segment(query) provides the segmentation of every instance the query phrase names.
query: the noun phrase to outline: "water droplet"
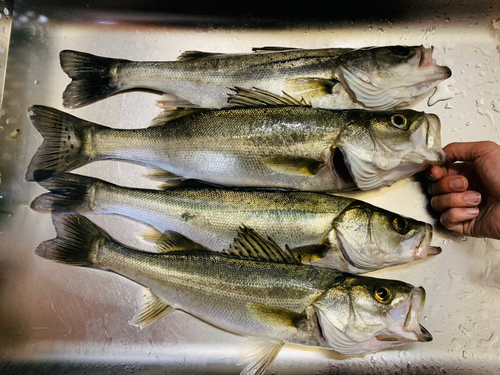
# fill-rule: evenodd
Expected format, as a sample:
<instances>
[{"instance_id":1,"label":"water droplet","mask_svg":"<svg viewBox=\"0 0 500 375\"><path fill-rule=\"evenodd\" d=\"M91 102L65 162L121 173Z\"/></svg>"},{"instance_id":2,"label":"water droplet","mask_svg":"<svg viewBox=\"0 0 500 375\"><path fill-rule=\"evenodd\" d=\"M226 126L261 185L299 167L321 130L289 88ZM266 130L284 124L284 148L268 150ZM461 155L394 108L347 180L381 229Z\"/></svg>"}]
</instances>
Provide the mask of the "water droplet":
<instances>
[{"instance_id":1,"label":"water droplet","mask_svg":"<svg viewBox=\"0 0 500 375\"><path fill-rule=\"evenodd\" d=\"M470 126L474 123L471 121L468 122L464 125L469 126Z\"/></svg>"},{"instance_id":2,"label":"water droplet","mask_svg":"<svg viewBox=\"0 0 500 375\"><path fill-rule=\"evenodd\" d=\"M0 126L0 131L3 131L4 129L4 127L2 126Z\"/></svg>"},{"instance_id":3,"label":"water droplet","mask_svg":"<svg viewBox=\"0 0 500 375\"><path fill-rule=\"evenodd\" d=\"M0 46L0 53L3 53L5 50L3 46L1 44Z\"/></svg>"},{"instance_id":4,"label":"water droplet","mask_svg":"<svg viewBox=\"0 0 500 375\"><path fill-rule=\"evenodd\" d=\"M444 108L447 109L453 109L453 106L448 102L445 106Z\"/></svg>"},{"instance_id":5,"label":"water droplet","mask_svg":"<svg viewBox=\"0 0 500 375\"><path fill-rule=\"evenodd\" d=\"M447 17L444 19L445 23L449 23L450 22L450 18L448 17Z\"/></svg>"},{"instance_id":6,"label":"water droplet","mask_svg":"<svg viewBox=\"0 0 500 375\"><path fill-rule=\"evenodd\" d=\"M6 34L6 29L3 25L1 29L3 34Z\"/></svg>"},{"instance_id":7,"label":"water droplet","mask_svg":"<svg viewBox=\"0 0 500 375\"><path fill-rule=\"evenodd\" d=\"M4 8L4 13L7 17L9 14L9 10L6 8Z\"/></svg>"},{"instance_id":8,"label":"water droplet","mask_svg":"<svg viewBox=\"0 0 500 375\"><path fill-rule=\"evenodd\" d=\"M487 320L489 316L488 312L486 310L482 309L480 309L477 313L477 315L481 317L483 320Z\"/></svg>"},{"instance_id":9,"label":"water droplet","mask_svg":"<svg viewBox=\"0 0 500 375\"><path fill-rule=\"evenodd\" d=\"M486 76L486 73L483 71L482 70L479 74L479 76L484 77Z\"/></svg>"},{"instance_id":10,"label":"water droplet","mask_svg":"<svg viewBox=\"0 0 500 375\"><path fill-rule=\"evenodd\" d=\"M458 132L458 129L456 128L452 128L452 132Z\"/></svg>"},{"instance_id":11,"label":"water droplet","mask_svg":"<svg viewBox=\"0 0 500 375\"><path fill-rule=\"evenodd\" d=\"M465 141L465 138L461 137L460 140L461 142Z\"/></svg>"},{"instance_id":12,"label":"water droplet","mask_svg":"<svg viewBox=\"0 0 500 375\"><path fill-rule=\"evenodd\" d=\"M458 339L454 338L454 340L453 338L451 342L457 351L458 350L462 347L462 345Z\"/></svg>"},{"instance_id":13,"label":"water droplet","mask_svg":"<svg viewBox=\"0 0 500 375\"><path fill-rule=\"evenodd\" d=\"M462 353L462 357L465 359L469 358L468 357L468 355L467 351L464 350Z\"/></svg>"},{"instance_id":14,"label":"water droplet","mask_svg":"<svg viewBox=\"0 0 500 375\"><path fill-rule=\"evenodd\" d=\"M38 20L41 23L46 23L48 20L48 18L44 15L39 15Z\"/></svg>"},{"instance_id":15,"label":"water droplet","mask_svg":"<svg viewBox=\"0 0 500 375\"><path fill-rule=\"evenodd\" d=\"M35 80L34 83L35 84L37 85L41 82L39 80Z\"/></svg>"},{"instance_id":16,"label":"water droplet","mask_svg":"<svg viewBox=\"0 0 500 375\"><path fill-rule=\"evenodd\" d=\"M8 117L5 121L6 124L9 124L10 120Z\"/></svg>"},{"instance_id":17,"label":"water droplet","mask_svg":"<svg viewBox=\"0 0 500 375\"><path fill-rule=\"evenodd\" d=\"M384 29L380 28L378 30L379 33L383 33L384 31Z\"/></svg>"},{"instance_id":18,"label":"water droplet","mask_svg":"<svg viewBox=\"0 0 500 375\"><path fill-rule=\"evenodd\" d=\"M476 99L476 107L478 107L484 105L484 98L479 98L481 99Z\"/></svg>"}]
</instances>

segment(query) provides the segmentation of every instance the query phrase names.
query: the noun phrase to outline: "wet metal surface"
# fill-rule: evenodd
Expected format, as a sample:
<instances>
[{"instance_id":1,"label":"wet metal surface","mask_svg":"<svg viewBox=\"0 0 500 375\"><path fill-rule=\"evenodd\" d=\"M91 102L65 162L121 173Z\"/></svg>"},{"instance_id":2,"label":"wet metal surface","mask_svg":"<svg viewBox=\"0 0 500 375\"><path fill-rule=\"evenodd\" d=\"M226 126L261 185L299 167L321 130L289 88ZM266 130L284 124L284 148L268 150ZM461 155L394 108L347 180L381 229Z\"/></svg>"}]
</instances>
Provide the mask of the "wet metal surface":
<instances>
[{"instance_id":1,"label":"wet metal surface","mask_svg":"<svg viewBox=\"0 0 500 375\"><path fill-rule=\"evenodd\" d=\"M134 314L138 286L116 275L52 263L35 256L34 250L39 243L56 235L49 216L36 213L29 208L30 201L45 189L23 180L26 168L42 138L29 121L27 109L30 104L40 104L62 109L62 93L69 80L59 66L58 55L62 49L75 49L99 55L136 60L172 60L185 50L248 52L254 47L273 45L312 48L398 44L434 46L437 63L452 68L453 76L442 84L429 103L426 96L414 108L437 114L441 117L443 145L454 141L491 140L500 143L500 31L493 26L500 17L499 5L492 2L423 4L401 3L393 9L399 13L370 20L366 10L361 21L343 20L333 6L323 10L319 2L316 20L310 8L299 17L288 10L282 18L272 12L264 18L265 12L224 12L220 5L209 13L206 5L196 9L196 3L161 11L154 3L126 3L118 12L108 1L65 4L19 1L15 7L10 46L7 42L10 28L0 32L0 65L9 53L0 130L0 373L22 373L31 370L40 373L93 373L97 374L238 373L238 347L244 339L218 330L179 311L140 331L127 323ZM443 247L443 253L436 258L374 274L398 279L427 288L427 300L422 324L434 335L434 341L403 346L392 350L350 358L327 351L285 347L267 373L286 374L323 373L434 373L495 374L500 372L500 290L483 285L484 240L456 236L438 229L433 244ZM112 127L133 128L145 127L160 110L153 105L158 96L146 93L126 93L80 109L67 111L79 117ZM351 193L355 197L408 216L434 223L423 188L417 178L397 182L393 187L365 193ZM92 164L76 171L120 184L139 187L156 187L155 183L144 178L145 169L135 165L109 161ZM126 219L96 215L91 218L125 244L145 249L152 248L137 237L146 227ZM10 135L18 129L17 137Z\"/></svg>"}]
</instances>

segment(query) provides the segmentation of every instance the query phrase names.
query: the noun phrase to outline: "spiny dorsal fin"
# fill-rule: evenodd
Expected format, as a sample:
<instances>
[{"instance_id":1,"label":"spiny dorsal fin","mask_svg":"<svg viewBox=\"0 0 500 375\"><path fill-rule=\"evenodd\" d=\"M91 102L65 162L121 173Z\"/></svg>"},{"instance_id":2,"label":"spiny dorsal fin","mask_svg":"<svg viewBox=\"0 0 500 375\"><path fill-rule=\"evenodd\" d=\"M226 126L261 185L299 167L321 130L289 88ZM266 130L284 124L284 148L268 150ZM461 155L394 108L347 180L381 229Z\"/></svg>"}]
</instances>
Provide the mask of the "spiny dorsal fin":
<instances>
[{"instance_id":1,"label":"spiny dorsal fin","mask_svg":"<svg viewBox=\"0 0 500 375\"><path fill-rule=\"evenodd\" d=\"M163 126L169 122L191 114L198 113L204 111L204 109L194 108L172 108L176 106L179 107L187 105L183 102L170 102L168 107L164 107L161 105L159 100L156 105L164 109L164 111L159 113L150 123L149 127Z\"/></svg>"},{"instance_id":2,"label":"spiny dorsal fin","mask_svg":"<svg viewBox=\"0 0 500 375\"><path fill-rule=\"evenodd\" d=\"M140 299L139 303L139 307L136 313L128 323L132 325L138 327L142 329L156 321L174 310L172 307L166 304L157 297L149 288L145 288Z\"/></svg>"},{"instance_id":3,"label":"spiny dorsal fin","mask_svg":"<svg viewBox=\"0 0 500 375\"><path fill-rule=\"evenodd\" d=\"M263 47L256 47L252 48L252 51L257 53L264 52L276 52L292 50L297 50L301 48L288 47L272 46L265 46Z\"/></svg>"},{"instance_id":4,"label":"spiny dorsal fin","mask_svg":"<svg viewBox=\"0 0 500 375\"><path fill-rule=\"evenodd\" d=\"M279 247L271 238L266 239L261 236L252 229L243 225L237 231L238 234L228 250L222 252L228 254L238 256L255 258L290 264L300 264L294 256L293 256L288 247L284 250Z\"/></svg>"},{"instance_id":5,"label":"spiny dorsal fin","mask_svg":"<svg viewBox=\"0 0 500 375\"><path fill-rule=\"evenodd\" d=\"M171 231L167 231L157 240L155 248L160 253L166 253L184 251L210 251L210 250L196 242L191 240L177 232Z\"/></svg>"},{"instance_id":6,"label":"spiny dorsal fin","mask_svg":"<svg viewBox=\"0 0 500 375\"><path fill-rule=\"evenodd\" d=\"M303 100L299 101L294 98L285 92L283 92L284 96L280 96L258 88L246 89L244 88L237 87L230 89L236 93L234 94L229 94L228 103L235 105L250 107L273 106L310 106Z\"/></svg>"},{"instance_id":7,"label":"spiny dorsal fin","mask_svg":"<svg viewBox=\"0 0 500 375\"><path fill-rule=\"evenodd\" d=\"M182 53L182 54L178 56L177 61L188 61L195 60L207 57L222 55L224 55L224 53L219 53L207 52L191 50L192 51L186 51Z\"/></svg>"}]
</instances>

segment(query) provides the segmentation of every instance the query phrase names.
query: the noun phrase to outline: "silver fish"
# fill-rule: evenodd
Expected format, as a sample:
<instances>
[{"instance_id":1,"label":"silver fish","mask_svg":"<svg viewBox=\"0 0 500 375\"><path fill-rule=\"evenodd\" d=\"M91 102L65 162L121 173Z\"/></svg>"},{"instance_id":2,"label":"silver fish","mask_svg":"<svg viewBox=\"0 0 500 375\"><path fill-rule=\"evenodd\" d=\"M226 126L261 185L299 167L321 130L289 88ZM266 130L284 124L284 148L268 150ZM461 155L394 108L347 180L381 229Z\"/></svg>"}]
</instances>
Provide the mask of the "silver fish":
<instances>
[{"instance_id":1,"label":"silver fish","mask_svg":"<svg viewBox=\"0 0 500 375\"><path fill-rule=\"evenodd\" d=\"M342 48L322 49L265 48L254 49L255 53L247 54L231 54L188 51L181 55L177 61L157 62L141 62L107 58L65 49L60 54L61 67L72 80L63 94L64 107L75 108L84 106L120 92L130 90L151 90L167 94L160 102L165 106L219 108L231 105L227 101L228 87L237 86L248 89L255 87L277 94L286 91L297 99L302 98L316 107L336 109L343 108L366 108L384 110L406 107L410 105L418 98L452 75L450 69L444 66L438 66L432 57L433 47L427 49L422 46L388 46L357 49Z\"/></svg>"},{"instance_id":2,"label":"silver fish","mask_svg":"<svg viewBox=\"0 0 500 375\"><path fill-rule=\"evenodd\" d=\"M58 262L113 272L138 283L146 288L138 312L129 323L142 328L177 309L188 313L216 327L250 338L250 344L243 345L241 354L246 357L247 363L241 374L263 374L285 344L331 349L349 355L376 351L410 342L427 342L432 340L431 334L419 324L425 300L425 289L399 281L357 276L333 270L297 264L292 256L278 247L271 239L267 240L248 228L240 229L238 237L229 252L233 255L210 252L188 239L175 233L166 233L157 246L159 254L149 253L129 248L117 242L89 220L79 215L53 216L57 238L41 243L36 250L37 255Z\"/></svg>"},{"instance_id":3,"label":"silver fish","mask_svg":"<svg viewBox=\"0 0 500 375\"><path fill-rule=\"evenodd\" d=\"M432 229L431 225L395 214L354 199L315 193L292 191L253 191L222 189L204 185L191 186L187 183L169 187L165 191L127 188L89 177L66 174L39 184L51 191L36 198L30 206L38 212L67 213L71 212L101 214L118 214L150 225L161 233L170 229L186 236L208 248L218 251L228 247L236 235L237 228L242 224L252 227L263 235L270 236L282 247L288 246L301 262L357 273L362 273L417 260L441 253L439 248L430 246L432 238Z\"/></svg>"},{"instance_id":4,"label":"silver fish","mask_svg":"<svg viewBox=\"0 0 500 375\"><path fill-rule=\"evenodd\" d=\"M390 112L372 112L361 110L326 110L307 106L288 98L280 97L257 90L240 90L234 99L254 107L213 110L179 110L161 113L152 127L132 130L114 129L91 123L48 107L34 106L30 108L30 119L45 139L30 163L26 177L28 181L50 178L93 161L111 159L133 162L158 168L167 179L180 176L226 186L285 188L313 191L336 191L357 188L366 190L388 185L425 169L428 165L439 164L447 160L440 144L440 122L437 116L409 110Z\"/></svg>"}]
</instances>

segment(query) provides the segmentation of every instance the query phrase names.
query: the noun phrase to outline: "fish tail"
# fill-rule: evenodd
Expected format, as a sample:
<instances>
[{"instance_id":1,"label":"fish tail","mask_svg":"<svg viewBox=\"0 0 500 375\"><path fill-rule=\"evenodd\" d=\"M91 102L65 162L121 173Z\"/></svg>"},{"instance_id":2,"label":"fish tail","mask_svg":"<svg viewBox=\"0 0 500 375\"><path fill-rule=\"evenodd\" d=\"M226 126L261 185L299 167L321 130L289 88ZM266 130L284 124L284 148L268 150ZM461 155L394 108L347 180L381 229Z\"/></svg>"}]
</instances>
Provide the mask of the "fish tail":
<instances>
[{"instance_id":1,"label":"fish tail","mask_svg":"<svg viewBox=\"0 0 500 375\"><path fill-rule=\"evenodd\" d=\"M43 142L29 164L26 176L26 181L42 181L59 175L64 172L80 167L88 163L93 158L88 154L90 151L86 144L86 139L85 135L88 131L88 127L101 127L101 126L78 118L55 109L48 107L36 105L30 107L29 112L31 121L35 127L41 134L43 138Z\"/></svg>"},{"instance_id":2,"label":"fish tail","mask_svg":"<svg viewBox=\"0 0 500 375\"><path fill-rule=\"evenodd\" d=\"M79 108L106 98L120 91L117 78L117 68L119 64L126 60L121 60L102 57L86 53L70 50L64 50L60 52L60 63L63 70L72 80L63 93L63 105L67 108Z\"/></svg>"},{"instance_id":3,"label":"fish tail","mask_svg":"<svg viewBox=\"0 0 500 375\"><path fill-rule=\"evenodd\" d=\"M53 215L52 219L56 230L57 238L45 241L38 246L35 252L38 256L61 263L84 267L92 267L94 263L95 254L106 240L112 240L107 233L83 216L76 214L71 215Z\"/></svg>"},{"instance_id":4,"label":"fish tail","mask_svg":"<svg viewBox=\"0 0 500 375\"><path fill-rule=\"evenodd\" d=\"M82 213L95 212L96 208L95 196L99 185L110 184L94 178L68 173L66 173L52 179L40 182L41 186L50 191L35 198L31 204L31 208L37 212L58 214L76 212Z\"/></svg>"}]
</instances>

